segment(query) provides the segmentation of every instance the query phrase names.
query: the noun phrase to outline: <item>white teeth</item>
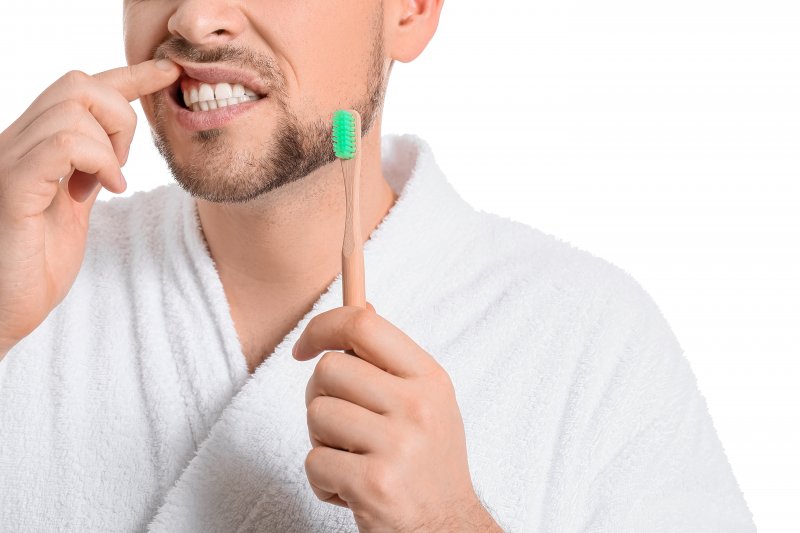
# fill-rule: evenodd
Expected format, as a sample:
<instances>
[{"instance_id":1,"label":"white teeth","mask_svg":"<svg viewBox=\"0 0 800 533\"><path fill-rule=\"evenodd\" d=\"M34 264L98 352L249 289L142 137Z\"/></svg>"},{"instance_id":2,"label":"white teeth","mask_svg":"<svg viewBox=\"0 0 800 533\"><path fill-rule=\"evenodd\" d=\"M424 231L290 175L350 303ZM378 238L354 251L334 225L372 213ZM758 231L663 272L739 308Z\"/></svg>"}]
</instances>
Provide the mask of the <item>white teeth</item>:
<instances>
[{"instance_id":1,"label":"white teeth","mask_svg":"<svg viewBox=\"0 0 800 533\"><path fill-rule=\"evenodd\" d=\"M217 100L226 100L233 96L231 85L227 83L218 83L215 88L214 93L215 91L215 96Z\"/></svg>"},{"instance_id":2,"label":"white teeth","mask_svg":"<svg viewBox=\"0 0 800 533\"><path fill-rule=\"evenodd\" d=\"M183 97L187 107L195 111L207 111L261 99L256 93L240 84L219 83L214 85L202 83L197 87L193 87L188 91L183 91Z\"/></svg>"},{"instance_id":3,"label":"white teeth","mask_svg":"<svg viewBox=\"0 0 800 533\"><path fill-rule=\"evenodd\" d=\"M198 97L200 102L214 100L215 97L213 88L207 84L200 84L198 91Z\"/></svg>"}]
</instances>

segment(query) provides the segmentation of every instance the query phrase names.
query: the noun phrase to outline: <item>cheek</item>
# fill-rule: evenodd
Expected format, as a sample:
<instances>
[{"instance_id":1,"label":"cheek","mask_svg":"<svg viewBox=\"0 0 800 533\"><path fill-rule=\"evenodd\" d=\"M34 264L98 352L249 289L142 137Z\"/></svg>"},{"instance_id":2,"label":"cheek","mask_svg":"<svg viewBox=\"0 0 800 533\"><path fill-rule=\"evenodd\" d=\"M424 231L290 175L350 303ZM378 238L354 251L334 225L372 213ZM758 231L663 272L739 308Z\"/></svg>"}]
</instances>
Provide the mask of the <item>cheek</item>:
<instances>
[{"instance_id":1,"label":"cheek","mask_svg":"<svg viewBox=\"0 0 800 533\"><path fill-rule=\"evenodd\" d=\"M123 29L125 56L128 64L136 64L151 58L154 50L159 44L169 37L167 26L169 18L169 11L162 6L170 2L131 2L125 4L123 14Z\"/></svg>"},{"instance_id":2,"label":"cheek","mask_svg":"<svg viewBox=\"0 0 800 533\"><path fill-rule=\"evenodd\" d=\"M298 63L307 66L301 82L308 86L303 89L312 91L327 104L326 108L343 100L347 101L364 92L366 85L366 75L371 57L372 39L371 28L366 20L360 23L352 19L343 22L339 25L320 23L312 38L294 43Z\"/></svg>"}]
</instances>

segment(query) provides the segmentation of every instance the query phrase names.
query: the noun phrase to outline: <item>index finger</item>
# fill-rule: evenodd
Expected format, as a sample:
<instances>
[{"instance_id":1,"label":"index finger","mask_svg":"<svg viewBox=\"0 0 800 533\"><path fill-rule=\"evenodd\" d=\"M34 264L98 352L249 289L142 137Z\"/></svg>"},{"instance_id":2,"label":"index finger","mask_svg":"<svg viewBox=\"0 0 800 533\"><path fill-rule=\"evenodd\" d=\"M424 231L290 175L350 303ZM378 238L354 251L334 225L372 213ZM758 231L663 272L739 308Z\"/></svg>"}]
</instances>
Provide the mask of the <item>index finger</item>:
<instances>
[{"instance_id":1,"label":"index finger","mask_svg":"<svg viewBox=\"0 0 800 533\"><path fill-rule=\"evenodd\" d=\"M327 311L312 318L296 343L294 357L299 360L309 360L325 350L353 350L358 357L398 377L411 377L425 375L439 368L439 364L424 350L402 331L385 319L370 310L353 306L344 306Z\"/></svg>"},{"instance_id":2,"label":"index finger","mask_svg":"<svg viewBox=\"0 0 800 533\"><path fill-rule=\"evenodd\" d=\"M156 92L172 84L179 78L181 70L177 64L167 59L153 59L136 64L112 69L94 75L95 78L112 86L125 98L130 102L139 98Z\"/></svg>"}]
</instances>

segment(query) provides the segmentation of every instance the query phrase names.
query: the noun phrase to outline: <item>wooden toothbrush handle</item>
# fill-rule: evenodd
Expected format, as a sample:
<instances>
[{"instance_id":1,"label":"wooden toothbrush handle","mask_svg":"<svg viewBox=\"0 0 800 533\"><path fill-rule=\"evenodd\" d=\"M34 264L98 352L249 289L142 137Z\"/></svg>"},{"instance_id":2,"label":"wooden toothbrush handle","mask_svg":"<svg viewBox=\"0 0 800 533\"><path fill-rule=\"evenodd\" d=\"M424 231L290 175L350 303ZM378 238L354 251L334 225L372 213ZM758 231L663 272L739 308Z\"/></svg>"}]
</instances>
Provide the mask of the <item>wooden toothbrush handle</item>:
<instances>
[{"instance_id":1,"label":"wooden toothbrush handle","mask_svg":"<svg viewBox=\"0 0 800 533\"><path fill-rule=\"evenodd\" d=\"M355 112L356 122L356 153L354 158L348 160L340 159L344 178L346 203L345 224L342 252L342 271L343 305L366 308L365 279L362 234L360 220L359 198L361 157L361 117Z\"/></svg>"}]
</instances>

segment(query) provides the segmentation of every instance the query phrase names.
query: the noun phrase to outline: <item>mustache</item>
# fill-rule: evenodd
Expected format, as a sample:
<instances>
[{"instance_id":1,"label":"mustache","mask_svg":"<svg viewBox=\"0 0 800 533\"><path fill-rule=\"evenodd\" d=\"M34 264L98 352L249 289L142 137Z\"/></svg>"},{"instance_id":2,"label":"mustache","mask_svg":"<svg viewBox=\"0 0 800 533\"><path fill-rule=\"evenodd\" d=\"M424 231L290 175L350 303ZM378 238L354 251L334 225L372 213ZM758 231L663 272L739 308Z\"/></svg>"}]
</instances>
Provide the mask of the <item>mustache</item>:
<instances>
[{"instance_id":1,"label":"mustache","mask_svg":"<svg viewBox=\"0 0 800 533\"><path fill-rule=\"evenodd\" d=\"M160 59L169 57L194 63L227 63L253 71L266 82L268 86L276 88L283 93L286 85L285 80L275 61L268 56L256 53L251 49L231 44L225 44L210 50L202 50L198 49L185 39L174 35L156 47L152 54L154 59Z\"/></svg>"}]
</instances>

